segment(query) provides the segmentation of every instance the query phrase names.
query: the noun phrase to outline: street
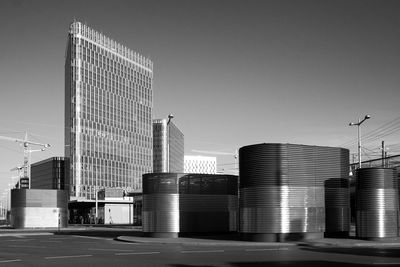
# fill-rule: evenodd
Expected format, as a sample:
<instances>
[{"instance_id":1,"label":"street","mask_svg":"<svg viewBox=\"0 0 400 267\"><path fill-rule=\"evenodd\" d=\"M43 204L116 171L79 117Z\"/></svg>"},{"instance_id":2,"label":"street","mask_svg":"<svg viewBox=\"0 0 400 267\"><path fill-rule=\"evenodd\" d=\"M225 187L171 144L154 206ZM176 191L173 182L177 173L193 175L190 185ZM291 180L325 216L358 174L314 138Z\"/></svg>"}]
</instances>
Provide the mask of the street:
<instances>
[{"instance_id":1,"label":"street","mask_svg":"<svg viewBox=\"0 0 400 267\"><path fill-rule=\"evenodd\" d=\"M307 246L275 246L270 244L265 246L228 246L165 244L155 244L133 243L117 241L110 237L98 236L68 235L24 235L0 236L0 266L144 266L170 266L174 267L205 266L231 266L235 267L252 266L367 266L400 266L400 248L393 249L355 248L349 249L313 247Z\"/></svg>"}]
</instances>

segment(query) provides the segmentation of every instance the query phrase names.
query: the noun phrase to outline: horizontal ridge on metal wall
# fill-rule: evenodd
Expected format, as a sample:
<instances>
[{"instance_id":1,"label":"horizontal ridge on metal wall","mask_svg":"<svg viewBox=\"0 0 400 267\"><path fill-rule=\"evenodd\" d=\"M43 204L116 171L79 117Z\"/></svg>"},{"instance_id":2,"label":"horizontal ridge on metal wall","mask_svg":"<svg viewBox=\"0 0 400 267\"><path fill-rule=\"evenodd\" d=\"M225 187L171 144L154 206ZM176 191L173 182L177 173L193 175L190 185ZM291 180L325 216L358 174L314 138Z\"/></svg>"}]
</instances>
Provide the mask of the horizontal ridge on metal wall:
<instances>
[{"instance_id":1,"label":"horizontal ridge on metal wall","mask_svg":"<svg viewBox=\"0 0 400 267\"><path fill-rule=\"evenodd\" d=\"M349 216L345 210L349 210L348 183L338 179L343 179L348 181L349 153L347 149L340 148L287 144L258 144L243 147L239 150L240 178L240 232L245 233L287 233L310 232L321 232L325 230L325 195L326 181L332 181L328 185L328 202L332 213L343 215L333 223L335 229L349 229Z\"/></svg>"}]
</instances>

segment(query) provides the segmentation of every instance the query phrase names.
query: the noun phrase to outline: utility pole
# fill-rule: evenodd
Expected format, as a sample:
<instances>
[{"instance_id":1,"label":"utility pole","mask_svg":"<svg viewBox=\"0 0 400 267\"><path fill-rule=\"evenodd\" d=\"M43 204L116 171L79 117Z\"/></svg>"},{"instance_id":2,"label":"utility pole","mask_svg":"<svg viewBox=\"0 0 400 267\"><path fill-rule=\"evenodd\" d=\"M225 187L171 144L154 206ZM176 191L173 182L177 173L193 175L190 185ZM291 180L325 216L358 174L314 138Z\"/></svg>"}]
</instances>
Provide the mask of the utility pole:
<instances>
[{"instance_id":1,"label":"utility pole","mask_svg":"<svg viewBox=\"0 0 400 267\"><path fill-rule=\"evenodd\" d=\"M389 167L389 161L390 159L388 157L388 153L389 152L385 151L385 167Z\"/></svg>"},{"instance_id":2,"label":"utility pole","mask_svg":"<svg viewBox=\"0 0 400 267\"><path fill-rule=\"evenodd\" d=\"M389 148L385 146L385 144L383 140L382 143L382 147L381 145L382 155L381 153L382 164L381 162L382 167L388 167L389 164L388 163L387 156L388 158L388 151L387 151Z\"/></svg>"},{"instance_id":3,"label":"utility pole","mask_svg":"<svg viewBox=\"0 0 400 267\"><path fill-rule=\"evenodd\" d=\"M349 126L357 126L358 151L359 167L360 168L362 167L361 152L361 131L360 127L362 123L366 120L371 118L370 115L365 115L365 117L361 120L359 117L357 123L352 123L354 122L349 123Z\"/></svg>"}]
</instances>

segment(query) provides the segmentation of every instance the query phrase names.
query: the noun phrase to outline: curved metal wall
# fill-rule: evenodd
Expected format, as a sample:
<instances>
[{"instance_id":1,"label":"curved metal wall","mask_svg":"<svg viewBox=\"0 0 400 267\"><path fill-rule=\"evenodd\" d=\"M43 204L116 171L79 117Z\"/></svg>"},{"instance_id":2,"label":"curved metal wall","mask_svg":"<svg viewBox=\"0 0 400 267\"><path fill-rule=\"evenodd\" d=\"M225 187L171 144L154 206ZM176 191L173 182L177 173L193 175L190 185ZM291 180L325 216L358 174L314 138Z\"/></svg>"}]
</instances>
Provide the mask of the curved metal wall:
<instances>
[{"instance_id":1,"label":"curved metal wall","mask_svg":"<svg viewBox=\"0 0 400 267\"><path fill-rule=\"evenodd\" d=\"M142 179L143 185L143 196L142 219L143 232L148 233L170 233L173 235L178 233L180 229L179 222L179 207L178 180L181 175L174 173L151 173L149 174L144 174Z\"/></svg>"},{"instance_id":2,"label":"curved metal wall","mask_svg":"<svg viewBox=\"0 0 400 267\"><path fill-rule=\"evenodd\" d=\"M11 192L11 224L13 228L28 228L59 227L67 227L68 215L68 190L34 189L13 189Z\"/></svg>"},{"instance_id":3,"label":"curved metal wall","mask_svg":"<svg viewBox=\"0 0 400 267\"><path fill-rule=\"evenodd\" d=\"M240 168L239 229L244 239L275 241L293 237L299 239L314 236L322 236L325 229L325 180L329 179L347 177L348 173L348 150L339 148L286 144L259 144L242 147L239 151ZM346 216L343 220L349 220Z\"/></svg>"},{"instance_id":4,"label":"curved metal wall","mask_svg":"<svg viewBox=\"0 0 400 267\"><path fill-rule=\"evenodd\" d=\"M398 183L395 170L388 168L363 168L357 170L356 187L356 236L362 238L374 238L393 237L398 236L398 215L399 203L398 194Z\"/></svg>"},{"instance_id":5,"label":"curved metal wall","mask_svg":"<svg viewBox=\"0 0 400 267\"><path fill-rule=\"evenodd\" d=\"M350 192L349 179L341 178L332 178L325 181L325 208L326 214L325 223L326 231L327 235L333 235L343 233L341 234L347 235L350 229Z\"/></svg>"},{"instance_id":6,"label":"curved metal wall","mask_svg":"<svg viewBox=\"0 0 400 267\"><path fill-rule=\"evenodd\" d=\"M180 233L222 232L237 231L237 207L238 202L237 197L238 176L228 175L195 174L159 173L143 174L143 231L148 234L155 236L176 236Z\"/></svg>"}]
</instances>

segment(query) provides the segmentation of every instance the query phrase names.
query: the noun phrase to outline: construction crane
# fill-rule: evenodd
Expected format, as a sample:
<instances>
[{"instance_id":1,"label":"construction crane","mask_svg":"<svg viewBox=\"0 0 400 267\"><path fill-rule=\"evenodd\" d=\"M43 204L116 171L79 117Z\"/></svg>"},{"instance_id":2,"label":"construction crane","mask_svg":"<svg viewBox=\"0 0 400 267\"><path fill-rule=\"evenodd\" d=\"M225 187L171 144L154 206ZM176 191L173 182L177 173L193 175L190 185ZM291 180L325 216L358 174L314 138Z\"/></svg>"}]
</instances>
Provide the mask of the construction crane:
<instances>
[{"instance_id":1,"label":"construction crane","mask_svg":"<svg viewBox=\"0 0 400 267\"><path fill-rule=\"evenodd\" d=\"M28 136L26 132L25 134L25 138L24 139L20 139L11 137L1 136L0 137L1 140L6 140L18 143L23 145L24 153L24 162L22 167L23 169L23 176L24 178L28 178L29 182L29 190L31 186L30 173L30 156L31 152L35 151L39 151L40 150L29 150L30 146L37 146L42 147L40 151L43 151L47 148L50 147L50 144L46 144L32 141L28 140Z\"/></svg>"}]
</instances>

